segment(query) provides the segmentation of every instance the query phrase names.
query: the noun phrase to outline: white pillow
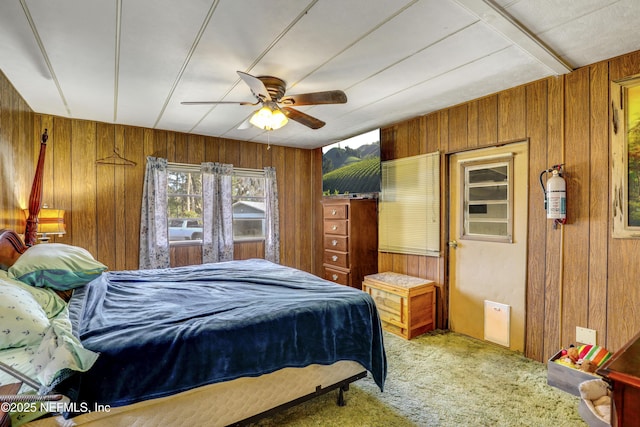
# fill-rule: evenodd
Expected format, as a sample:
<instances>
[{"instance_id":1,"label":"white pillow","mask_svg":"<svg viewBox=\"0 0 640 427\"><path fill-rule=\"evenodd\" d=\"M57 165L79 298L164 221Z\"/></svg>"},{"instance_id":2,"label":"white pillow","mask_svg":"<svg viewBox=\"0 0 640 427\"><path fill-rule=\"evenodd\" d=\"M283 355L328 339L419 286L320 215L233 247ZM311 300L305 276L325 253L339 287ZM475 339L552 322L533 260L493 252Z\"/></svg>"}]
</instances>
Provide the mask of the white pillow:
<instances>
[{"instance_id":1,"label":"white pillow","mask_svg":"<svg viewBox=\"0 0 640 427\"><path fill-rule=\"evenodd\" d=\"M20 347L35 344L42 340L49 325L49 321L46 314L40 305L29 292L17 286L2 281L0 284L0 350L9 348Z\"/></svg>"}]
</instances>

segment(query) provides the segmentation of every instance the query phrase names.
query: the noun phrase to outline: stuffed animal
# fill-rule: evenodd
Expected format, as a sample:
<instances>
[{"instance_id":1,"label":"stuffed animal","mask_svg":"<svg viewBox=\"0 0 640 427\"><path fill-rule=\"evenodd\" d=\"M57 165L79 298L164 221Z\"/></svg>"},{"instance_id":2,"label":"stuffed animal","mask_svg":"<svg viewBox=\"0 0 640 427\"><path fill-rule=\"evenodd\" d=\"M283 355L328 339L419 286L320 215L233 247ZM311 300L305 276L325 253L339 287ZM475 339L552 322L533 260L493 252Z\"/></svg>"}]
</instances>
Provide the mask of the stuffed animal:
<instances>
[{"instance_id":1,"label":"stuffed animal","mask_svg":"<svg viewBox=\"0 0 640 427\"><path fill-rule=\"evenodd\" d=\"M592 373L612 356L607 350L599 346L589 345L582 345L578 348L572 344L567 349L563 349L562 352L561 363L582 371Z\"/></svg>"}]
</instances>

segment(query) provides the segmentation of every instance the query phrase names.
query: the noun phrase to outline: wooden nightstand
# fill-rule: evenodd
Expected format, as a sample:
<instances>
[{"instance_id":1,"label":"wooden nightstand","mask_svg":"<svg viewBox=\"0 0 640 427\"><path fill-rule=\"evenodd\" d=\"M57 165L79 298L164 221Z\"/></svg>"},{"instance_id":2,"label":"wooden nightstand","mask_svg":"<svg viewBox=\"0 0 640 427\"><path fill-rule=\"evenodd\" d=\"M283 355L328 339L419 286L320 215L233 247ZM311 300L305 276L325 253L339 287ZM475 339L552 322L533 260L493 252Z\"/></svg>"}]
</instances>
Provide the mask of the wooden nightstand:
<instances>
[{"instance_id":1,"label":"wooden nightstand","mask_svg":"<svg viewBox=\"0 0 640 427\"><path fill-rule=\"evenodd\" d=\"M378 309L383 328L406 339L409 339L435 329L435 287L433 281L391 272L385 272L365 276L361 289L372 296Z\"/></svg>"},{"instance_id":2,"label":"wooden nightstand","mask_svg":"<svg viewBox=\"0 0 640 427\"><path fill-rule=\"evenodd\" d=\"M12 395L17 394L22 384L20 383L13 383L11 384L7 384L0 387L0 395ZM0 409L0 427L11 427L11 419L9 414L5 412Z\"/></svg>"}]
</instances>

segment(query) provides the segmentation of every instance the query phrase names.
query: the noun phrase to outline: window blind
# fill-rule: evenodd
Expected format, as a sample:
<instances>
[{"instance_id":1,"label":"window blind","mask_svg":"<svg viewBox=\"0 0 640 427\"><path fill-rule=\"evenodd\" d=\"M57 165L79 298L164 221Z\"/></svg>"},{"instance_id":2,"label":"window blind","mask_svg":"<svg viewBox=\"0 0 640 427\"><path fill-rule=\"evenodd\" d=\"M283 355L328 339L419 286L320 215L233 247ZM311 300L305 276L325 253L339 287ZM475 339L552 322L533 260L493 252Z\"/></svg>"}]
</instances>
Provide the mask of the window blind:
<instances>
[{"instance_id":1,"label":"window blind","mask_svg":"<svg viewBox=\"0 0 640 427\"><path fill-rule=\"evenodd\" d=\"M381 162L382 175L381 190L379 204L379 251L419 255L440 256L440 152L427 154Z\"/></svg>"}]
</instances>

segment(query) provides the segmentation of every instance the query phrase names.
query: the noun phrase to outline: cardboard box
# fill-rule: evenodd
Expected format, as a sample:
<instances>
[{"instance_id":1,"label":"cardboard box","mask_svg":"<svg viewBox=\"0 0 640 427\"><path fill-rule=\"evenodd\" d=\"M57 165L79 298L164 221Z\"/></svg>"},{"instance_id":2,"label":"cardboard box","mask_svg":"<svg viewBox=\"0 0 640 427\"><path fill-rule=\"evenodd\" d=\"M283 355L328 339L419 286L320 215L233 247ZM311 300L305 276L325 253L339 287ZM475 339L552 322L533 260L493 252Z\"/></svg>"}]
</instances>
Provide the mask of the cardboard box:
<instances>
[{"instance_id":1,"label":"cardboard box","mask_svg":"<svg viewBox=\"0 0 640 427\"><path fill-rule=\"evenodd\" d=\"M561 364L553 362L562 356L561 351L559 351L548 361L547 366L548 373L547 380L548 385L550 385L579 397L580 395L578 387L581 382L598 378L602 378L598 375L581 371L577 369L571 368Z\"/></svg>"}]
</instances>

